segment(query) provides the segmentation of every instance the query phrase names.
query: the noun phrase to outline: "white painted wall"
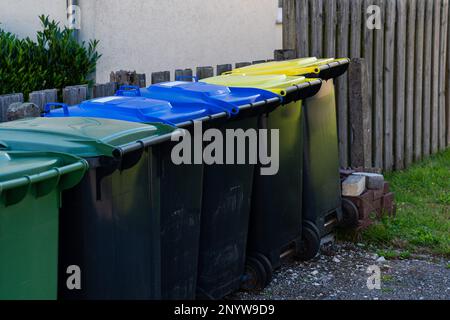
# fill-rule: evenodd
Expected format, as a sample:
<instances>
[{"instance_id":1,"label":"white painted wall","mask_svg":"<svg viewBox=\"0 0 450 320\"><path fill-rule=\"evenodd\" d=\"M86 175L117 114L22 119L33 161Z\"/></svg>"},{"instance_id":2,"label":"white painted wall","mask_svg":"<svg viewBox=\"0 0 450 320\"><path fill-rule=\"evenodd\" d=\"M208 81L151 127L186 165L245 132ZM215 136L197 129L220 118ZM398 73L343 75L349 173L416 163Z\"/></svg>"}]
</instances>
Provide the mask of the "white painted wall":
<instances>
[{"instance_id":1,"label":"white painted wall","mask_svg":"<svg viewBox=\"0 0 450 320\"><path fill-rule=\"evenodd\" d=\"M282 35L281 26L276 24L278 0L80 0L82 19L81 39L86 40L92 38L100 40L99 52L103 55L98 64L97 82L109 82L109 73L114 70L124 69L145 72L149 78L150 72L168 70L172 72L177 68L194 67L202 65L212 65L273 58L273 50L282 47ZM0 0L0 21L3 28L22 37L27 36L34 37L36 30L40 29L38 15L45 14L64 23L66 19L66 0Z\"/></svg>"}]
</instances>

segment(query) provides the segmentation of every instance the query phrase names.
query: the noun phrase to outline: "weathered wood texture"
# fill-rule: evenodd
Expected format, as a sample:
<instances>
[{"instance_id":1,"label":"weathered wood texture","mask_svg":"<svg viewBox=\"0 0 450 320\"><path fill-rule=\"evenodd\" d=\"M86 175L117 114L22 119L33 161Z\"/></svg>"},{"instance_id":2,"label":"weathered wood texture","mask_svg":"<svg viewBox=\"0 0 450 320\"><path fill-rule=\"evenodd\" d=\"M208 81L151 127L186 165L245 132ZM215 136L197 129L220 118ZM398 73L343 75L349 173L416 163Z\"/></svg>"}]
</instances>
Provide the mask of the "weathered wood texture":
<instances>
[{"instance_id":1,"label":"weathered wood texture","mask_svg":"<svg viewBox=\"0 0 450 320\"><path fill-rule=\"evenodd\" d=\"M7 121L7 111L9 106L14 103L18 102L22 102L24 101L22 93L16 93L14 94L0 95L0 122L4 122Z\"/></svg>"},{"instance_id":2,"label":"weathered wood texture","mask_svg":"<svg viewBox=\"0 0 450 320\"><path fill-rule=\"evenodd\" d=\"M352 115L356 108L350 104L361 98L352 96L362 88L356 85L349 72L336 80L336 95L338 120L340 160L342 166L353 165L352 160L360 151L351 148L360 148L359 142L355 144L355 134L364 134L371 131L371 139L367 142L370 147L365 149L364 159L371 158L370 166L391 170L400 170L425 157L444 149L450 145L450 107L449 0L284 0L284 5L283 38L284 50L291 50L299 57L313 56L362 58L367 77L364 81L367 88L364 105L366 109L364 132L354 132L359 126L351 121L360 121L360 115ZM355 71L359 66L351 66Z\"/></svg>"}]
</instances>

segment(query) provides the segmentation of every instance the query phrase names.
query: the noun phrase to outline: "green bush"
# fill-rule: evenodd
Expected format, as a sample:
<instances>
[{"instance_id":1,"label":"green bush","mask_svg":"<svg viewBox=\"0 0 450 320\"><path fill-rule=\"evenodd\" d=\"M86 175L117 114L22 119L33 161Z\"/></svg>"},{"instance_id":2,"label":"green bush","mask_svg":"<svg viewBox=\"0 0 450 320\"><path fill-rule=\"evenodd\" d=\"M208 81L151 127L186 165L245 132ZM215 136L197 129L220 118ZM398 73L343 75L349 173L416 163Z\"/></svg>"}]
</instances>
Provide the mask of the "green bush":
<instances>
[{"instance_id":1,"label":"green bush","mask_svg":"<svg viewBox=\"0 0 450 320\"><path fill-rule=\"evenodd\" d=\"M61 89L65 86L83 84L91 84L87 77L95 71L97 61L100 57L96 50L98 44L98 40L91 40L87 43L78 43L73 36L73 30L66 28L61 28L58 23L45 16L39 16L43 30L38 32L36 43L29 38L21 39L10 33L0 29L0 94L17 93L21 91L26 99L31 91L54 88Z\"/></svg>"}]
</instances>

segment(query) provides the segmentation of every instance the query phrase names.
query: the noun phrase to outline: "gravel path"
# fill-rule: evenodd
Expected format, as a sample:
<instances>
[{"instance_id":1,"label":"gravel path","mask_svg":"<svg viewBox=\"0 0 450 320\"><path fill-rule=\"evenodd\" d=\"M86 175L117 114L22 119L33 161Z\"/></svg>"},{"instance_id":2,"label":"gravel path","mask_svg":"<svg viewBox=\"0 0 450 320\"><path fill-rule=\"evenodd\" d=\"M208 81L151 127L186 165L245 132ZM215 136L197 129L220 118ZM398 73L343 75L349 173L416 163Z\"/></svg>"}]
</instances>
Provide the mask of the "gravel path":
<instances>
[{"instance_id":1,"label":"gravel path","mask_svg":"<svg viewBox=\"0 0 450 320\"><path fill-rule=\"evenodd\" d=\"M269 299L330 299L334 300L347 299L372 299L376 300L395 299L413 299L417 300L440 299L450 300L450 270L448 266L450 261L426 255L406 260L386 260L382 257L378 257L373 251L365 248L362 244L356 245L349 243L339 243L316 259L309 262L284 261L282 267L274 273L273 281L263 292L256 294L241 292L237 293L227 298L252 300ZM381 289L368 290L367 279L371 275L367 273L368 266L377 265L381 271Z\"/></svg>"}]
</instances>

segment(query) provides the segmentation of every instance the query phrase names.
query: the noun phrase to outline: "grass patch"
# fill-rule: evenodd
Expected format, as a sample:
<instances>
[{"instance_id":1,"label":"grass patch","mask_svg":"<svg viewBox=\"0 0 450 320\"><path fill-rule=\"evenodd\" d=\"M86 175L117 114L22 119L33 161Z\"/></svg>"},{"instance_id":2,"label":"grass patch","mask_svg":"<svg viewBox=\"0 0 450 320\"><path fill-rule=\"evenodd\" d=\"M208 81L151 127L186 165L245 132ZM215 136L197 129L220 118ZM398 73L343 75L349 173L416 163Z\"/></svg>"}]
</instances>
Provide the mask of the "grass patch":
<instances>
[{"instance_id":1,"label":"grass patch","mask_svg":"<svg viewBox=\"0 0 450 320\"><path fill-rule=\"evenodd\" d=\"M373 225L362 233L362 240L390 249L384 250L384 258L408 258L411 253L426 252L450 257L450 148L445 151L427 159L420 163L413 166L407 170L387 174L385 179L391 183L391 190L395 192L397 207L397 216L393 218L386 217L381 221ZM394 252L393 248L402 250Z\"/></svg>"}]
</instances>

